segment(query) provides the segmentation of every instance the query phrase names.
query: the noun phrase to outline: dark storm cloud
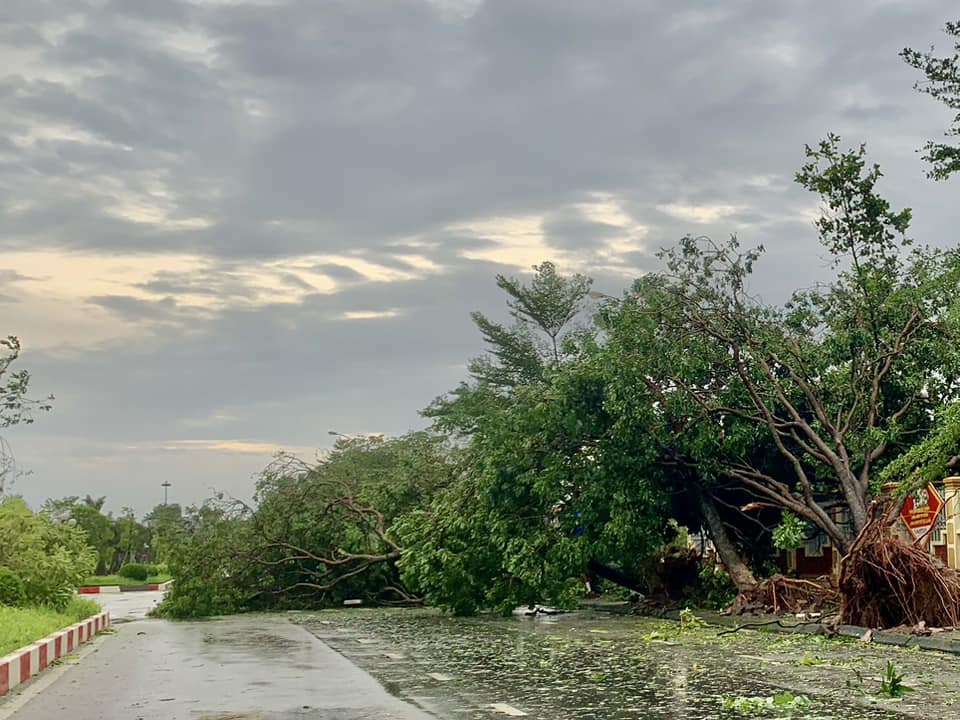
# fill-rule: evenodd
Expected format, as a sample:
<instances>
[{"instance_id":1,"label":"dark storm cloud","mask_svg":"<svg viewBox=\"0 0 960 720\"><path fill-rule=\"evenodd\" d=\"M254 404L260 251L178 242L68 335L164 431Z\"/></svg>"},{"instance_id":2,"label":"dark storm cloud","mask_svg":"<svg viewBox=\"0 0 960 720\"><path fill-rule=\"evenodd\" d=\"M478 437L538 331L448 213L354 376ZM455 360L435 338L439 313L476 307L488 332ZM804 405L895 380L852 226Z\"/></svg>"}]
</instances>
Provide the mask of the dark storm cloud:
<instances>
[{"instance_id":1,"label":"dark storm cloud","mask_svg":"<svg viewBox=\"0 0 960 720\"><path fill-rule=\"evenodd\" d=\"M160 441L185 437L203 422L230 435L310 446L329 430L398 432L420 422L415 411L463 377L463 364L483 348L467 314L475 308L494 315L504 307L492 278L517 268L463 257L506 249L464 228L491 218L533 217L550 249L639 271L656 268L655 250L686 234L739 235L744 244L767 246L753 290L774 300L825 272L809 214L816 200L791 183L806 144L836 130L852 145L864 141L886 173L883 186L897 206L914 206L918 240L952 244L953 187L927 184L915 148L947 126L949 113L912 91L913 75L896 56L904 45L927 47L956 9L946 1L835 3L827 9L758 0L672 5L621 0L485 0L460 17L424 0L132 3L121 0L3 0L0 9L0 229L0 251L61 249L123 253L189 253L203 258L195 270L158 270L136 281L138 293L97 294L89 303L151 332L84 350L52 348L28 356L37 386L60 397L56 412L30 428L31 438L75 436L76 446ZM583 211L602 192L645 234L635 251L604 260L604 246L626 232ZM86 472L82 492L121 488L138 470L137 458L117 451L107 470ZM413 279L378 283L345 264L349 256L410 275ZM305 268L334 280L336 293L320 294L282 262L300 256ZM301 299L267 303L256 274L267 273ZM70 482L68 451L56 462L38 448L33 464ZM630 277L595 271L597 289L617 295ZM189 296L221 301L221 310L190 310ZM198 458L190 472L217 474L217 467ZM410 257L419 254L437 266L427 273ZM389 317L347 319L349 313L395 313Z\"/></svg>"},{"instance_id":2,"label":"dark storm cloud","mask_svg":"<svg viewBox=\"0 0 960 720\"><path fill-rule=\"evenodd\" d=\"M945 9L943 3L886 3L799 14L759 1L731 4L720 12L698 3L681 13L665 13L660 6L618 2L579 3L489 0L465 21L454 22L427 2L174 5L170 11L119 10L113 4L87 13L86 22L43 47L45 59L57 68L94 68L99 72L68 87L60 81L7 79L13 113L36 122L67 123L116 146L111 154L140 157L140 171L163 167L181 212L214 219L207 231L181 231L164 238L164 247L198 250L226 257L365 248L375 251L397 236L441 233L443 225L478 216L558 211L597 189L636 199L640 216L680 195L751 204L753 188L736 187L742 171L790 173L798 163L802 143L867 116L875 131L918 115L898 109L912 92L895 50L915 36L931 37ZM25 159L49 173L101 173L140 186L136 168L118 169L118 160L72 157ZM124 241L115 233L94 231L101 221L96 204L87 203L78 223L90 228L58 242L114 249ZM179 29L202 34L210 42L209 58L203 61L159 43L160 36ZM124 227L127 246L141 248L152 240L149 229ZM312 226L312 233L279 231L270 223L278 218ZM683 224L663 219L654 233L682 235ZM778 197L767 207L776 214L792 211L795 204ZM262 104L262 118L247 114L245 102ZM851 29L871 42L851 44ZM577 241L555 238L564 248Z\"/></svg>"}]
</instances>

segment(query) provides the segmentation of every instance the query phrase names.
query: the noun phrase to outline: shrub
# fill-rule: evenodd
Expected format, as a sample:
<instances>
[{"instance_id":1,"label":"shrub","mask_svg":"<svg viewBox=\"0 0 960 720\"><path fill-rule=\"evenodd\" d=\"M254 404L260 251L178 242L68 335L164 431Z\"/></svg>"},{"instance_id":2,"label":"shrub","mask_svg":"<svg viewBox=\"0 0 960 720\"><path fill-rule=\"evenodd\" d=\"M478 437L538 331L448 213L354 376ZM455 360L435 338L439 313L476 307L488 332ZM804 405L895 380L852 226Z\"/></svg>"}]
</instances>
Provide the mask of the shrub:
<instances>
[{"instance_id":1,"label":"shrub","mask_svg":"<svg viewBox=\"0 0 960 720\"><path fill-rule=\"evenodd\" d=\"M48 606L60 610L66 607L74 596L74 591L96 567L96 552L87 545L84 531L33 512L20 498L10 497L0 502L0 566L5 566L18 575L23 582L27 604Z\"/></svg>"},{"instance_id":2,"label":"shrub","mask_svg":"<svg viewBox=\"0 0 960 720\"><path fill-rule=\"evenodd\" d=\"M119 575L126 578L142 581L146 581L150 574L150 569L146 565L138 563L128 563L119 568Z\"/></svg>"},{"instance_id":3,"label":"shrub","mask_svg":"<svg viewBox=\"0 0 960 720\"><path fill-rule=\"evenodd\" d=\"M154 616L179 619L216 616L237 613L243 610L243 593L218 582L208 582L195 577L182 581L178 580L161 604L150 613Z\"/></svg>"},{"instance_id":4,"label":"shrub","mask_svg":"<svg viewBox=\"0 0 960 720\"><path fill-rule=\"evenodd\" d=\"M23 581L18 574L6 567L0 567L0 606L4 605L8 606L17 607L24 605L26 602L26 593Z\"/></svg>"}]
</instances>

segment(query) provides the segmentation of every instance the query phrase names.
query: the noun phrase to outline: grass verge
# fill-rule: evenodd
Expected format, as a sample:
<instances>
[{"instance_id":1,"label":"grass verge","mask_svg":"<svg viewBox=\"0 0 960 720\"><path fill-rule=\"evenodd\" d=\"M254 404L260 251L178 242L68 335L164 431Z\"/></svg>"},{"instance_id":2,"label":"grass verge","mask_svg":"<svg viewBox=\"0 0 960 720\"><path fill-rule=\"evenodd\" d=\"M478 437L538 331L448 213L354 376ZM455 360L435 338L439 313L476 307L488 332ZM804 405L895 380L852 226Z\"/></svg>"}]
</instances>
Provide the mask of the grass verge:
<instances>
[{"instance_id":1,"label":"grass verge","mask_svg":"<svg viewBox=\"0 0 960 720\"><path fill-rule=\"evenodd\" d=\"M171 575L164 575L149 576L146 581L137 580L117 575L92 576L85 579L83 586L135 586L164 583L172 579Z\"/></svg>"},{"instance_id":2,"label":"grass verge","mask_svg":"<svg viewBox=\"0 0 960 720\"><path fill-rule=\"evenodd\" d=\"M101 612L100 605L88 599L73 598L68 606L62 611L45 608L31 607L25 608L0 606L0 656L41 639L57 631Z\"/></svg>"}]
</instances>

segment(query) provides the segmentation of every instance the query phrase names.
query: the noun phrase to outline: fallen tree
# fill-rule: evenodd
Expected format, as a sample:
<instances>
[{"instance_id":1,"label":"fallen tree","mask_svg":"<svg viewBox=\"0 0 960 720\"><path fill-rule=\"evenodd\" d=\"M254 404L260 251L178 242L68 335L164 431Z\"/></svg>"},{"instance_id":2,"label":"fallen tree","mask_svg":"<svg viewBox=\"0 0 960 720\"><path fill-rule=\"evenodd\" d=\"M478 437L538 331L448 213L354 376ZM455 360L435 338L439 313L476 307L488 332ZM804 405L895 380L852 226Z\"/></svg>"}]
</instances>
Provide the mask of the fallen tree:
<instances>
[{"instance_id":1,"label":"fallen tree","mask_svg":"<svg viewBox=\"0 0 960 720\"><path fill-rule=\"evenodd\" d=\"M907 543L892 533L888 512L884 511L885 504L878 502L873 507L874 517L857 537L842 560L838 586L841 600L840 619L842 623L872 628L887 628L903 626L960 627L960 572L947 567L937 558L915 543Z\"/></svg>"}]
</instances>

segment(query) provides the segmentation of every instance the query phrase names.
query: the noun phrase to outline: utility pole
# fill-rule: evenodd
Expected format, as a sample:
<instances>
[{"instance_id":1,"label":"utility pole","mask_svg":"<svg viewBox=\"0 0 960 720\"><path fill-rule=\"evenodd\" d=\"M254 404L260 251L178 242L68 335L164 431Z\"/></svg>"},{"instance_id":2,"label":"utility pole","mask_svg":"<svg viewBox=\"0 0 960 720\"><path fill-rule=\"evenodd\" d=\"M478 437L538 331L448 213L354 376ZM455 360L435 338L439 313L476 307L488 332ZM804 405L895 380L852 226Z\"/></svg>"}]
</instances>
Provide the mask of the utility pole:
<instances>
[{"instance_id":1,"label":"utility pole","mask_svg":"<svg viewBox=\"0 0 960 720\"><path fill-rule=\"evenodd\" d=\"M164 490L164 499L163 504L165 507L168 503L168 489L171 485L170 481L165 480L161 485Z\"/></svg>"}]
</instances>

